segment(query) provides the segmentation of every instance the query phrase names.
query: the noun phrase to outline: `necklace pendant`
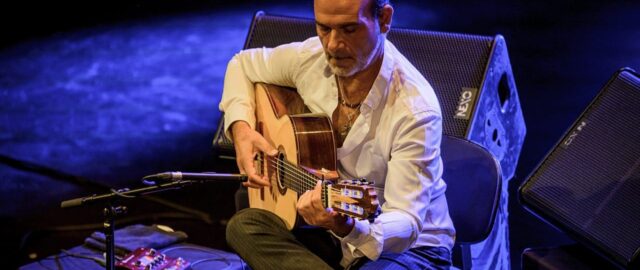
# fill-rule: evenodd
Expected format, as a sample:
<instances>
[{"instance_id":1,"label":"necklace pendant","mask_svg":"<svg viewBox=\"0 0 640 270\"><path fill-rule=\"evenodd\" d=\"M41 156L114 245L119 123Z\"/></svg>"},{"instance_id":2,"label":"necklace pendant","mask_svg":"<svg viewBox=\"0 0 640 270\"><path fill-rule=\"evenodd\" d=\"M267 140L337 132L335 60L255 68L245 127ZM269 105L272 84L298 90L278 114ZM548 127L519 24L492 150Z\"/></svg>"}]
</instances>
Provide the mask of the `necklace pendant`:
<instances>
[{"instance_id":1,"label":"necklace pendant","mask_svg":"<svg viewBox=\"0 0 640 270\"><path fill-rule=\"evenodd\" d=\"M350 130L351 126L350 125L346 125L341 128L340 134L343 139L344 140L348 134Z\"/></svg>"}]
</instances>

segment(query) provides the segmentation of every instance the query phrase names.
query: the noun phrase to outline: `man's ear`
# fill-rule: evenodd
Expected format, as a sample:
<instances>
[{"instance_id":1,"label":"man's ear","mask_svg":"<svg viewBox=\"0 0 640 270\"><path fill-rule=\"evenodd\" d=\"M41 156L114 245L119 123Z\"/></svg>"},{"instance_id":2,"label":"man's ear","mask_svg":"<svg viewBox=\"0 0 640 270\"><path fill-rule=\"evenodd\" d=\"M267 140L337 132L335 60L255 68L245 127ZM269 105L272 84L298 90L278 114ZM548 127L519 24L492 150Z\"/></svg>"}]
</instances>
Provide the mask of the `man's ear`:
<instances>
[{"instance_id":1,"label":"man's ear","mask_svg":"<svg viewBox=\"0 0 640 270\"><path fill-rule=\"evenodd\" d=\"M380 10L379 23L381 32L385 34L388 33L391 27L392 19L394 11L393 7L391 5L387 4Z\"/></svg>"}]
</instances>

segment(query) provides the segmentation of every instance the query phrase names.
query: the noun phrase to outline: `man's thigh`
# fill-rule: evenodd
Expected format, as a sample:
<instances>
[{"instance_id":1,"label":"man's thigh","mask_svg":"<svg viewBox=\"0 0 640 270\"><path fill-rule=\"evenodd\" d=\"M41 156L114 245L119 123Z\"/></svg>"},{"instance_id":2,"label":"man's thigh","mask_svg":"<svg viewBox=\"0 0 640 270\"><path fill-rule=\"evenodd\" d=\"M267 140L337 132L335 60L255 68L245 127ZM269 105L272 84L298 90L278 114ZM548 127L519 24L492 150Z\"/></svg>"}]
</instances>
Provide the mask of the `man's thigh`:
<instances>
[{"instance_id":1,"label":"man's thigh","mask_svg":"<svg viewBox=\"0 0 640 270\"><path fill-rule=\"evenodd\" d=\"M309 249L312 252L324 260L328 264L335 269L340 269L340 261L342 258L340 243L334 238L324 229L318 228L304 227L294 229L292 232L296 239Z\"/></svg>"}]
</instances>

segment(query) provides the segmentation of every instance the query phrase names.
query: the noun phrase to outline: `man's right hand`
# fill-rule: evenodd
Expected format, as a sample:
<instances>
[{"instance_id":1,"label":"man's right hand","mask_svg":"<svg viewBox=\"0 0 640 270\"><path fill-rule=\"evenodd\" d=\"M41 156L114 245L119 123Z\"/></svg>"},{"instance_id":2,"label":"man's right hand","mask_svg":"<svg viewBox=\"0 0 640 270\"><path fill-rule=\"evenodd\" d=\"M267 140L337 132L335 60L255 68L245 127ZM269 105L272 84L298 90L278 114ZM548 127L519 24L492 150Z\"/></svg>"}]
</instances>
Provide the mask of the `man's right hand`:
<instances>
[{"instance_id":1,"label":"man's right hand","mask_svg":"<svg viewBox=\"0 0 640 270\"><path fill-rule=\"evenodd\" d=\"M248 175L248 181L242 183L244 187L259 188L266 186L271 186L267 176L258 175L254 163L254 158L259 151L271 156L275 156L277 154L277 150L267 142L267 140L259 133L251 128L247 122L241 121L235 121L231 127L231 131L233 138L237 165L240 173Z\"/></svg>"}]
</instances>

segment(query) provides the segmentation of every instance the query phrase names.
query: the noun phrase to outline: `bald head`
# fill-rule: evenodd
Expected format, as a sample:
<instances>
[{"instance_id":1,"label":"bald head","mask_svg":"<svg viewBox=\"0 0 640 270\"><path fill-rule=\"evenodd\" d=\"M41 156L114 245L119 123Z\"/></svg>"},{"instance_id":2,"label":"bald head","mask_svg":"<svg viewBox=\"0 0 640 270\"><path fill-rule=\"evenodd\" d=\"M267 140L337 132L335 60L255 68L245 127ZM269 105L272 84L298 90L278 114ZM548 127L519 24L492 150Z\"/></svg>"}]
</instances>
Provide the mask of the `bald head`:
<instances>
[{"instance_id":1,"label":"bald head","mask_svg":"<svg viewBox=\"0 0 640 270\"><path fill-rule=\"evenodd\" d=\"M384 5L380 10L380 16L373 16L374 5L378 4L380 0L314 0L314 13L316 21L316 29L326 53L329 65L335 73L341 76L350 76L368 68L376 59L381 59L385 35L389 31L393 9L390 5Z\"/></svg>"},{"instance_id":2,"label":"bald head","mask_svg":"<svg viewBox=\"0 0 640 270\"><path fill-rule=\"evenodd\" d=\"M335 13L339 13L352 12L356 10L361 14L375 20L382 14L382 10L385 5L389 5L389 0L314 0L314 10L318 11L318 8L328 8L324 11Z\"/></svg>"}]
</instances>

